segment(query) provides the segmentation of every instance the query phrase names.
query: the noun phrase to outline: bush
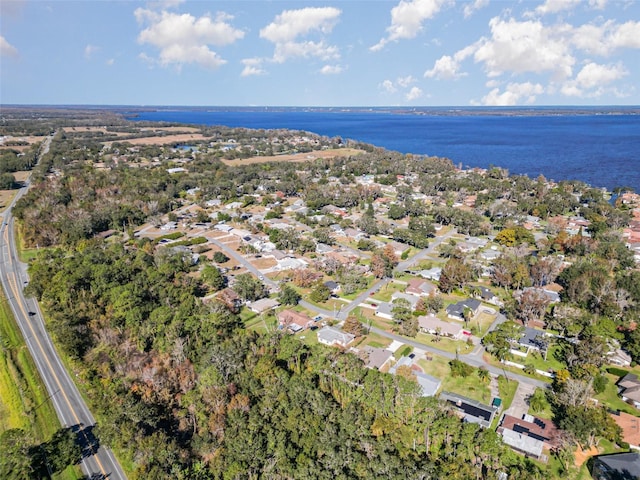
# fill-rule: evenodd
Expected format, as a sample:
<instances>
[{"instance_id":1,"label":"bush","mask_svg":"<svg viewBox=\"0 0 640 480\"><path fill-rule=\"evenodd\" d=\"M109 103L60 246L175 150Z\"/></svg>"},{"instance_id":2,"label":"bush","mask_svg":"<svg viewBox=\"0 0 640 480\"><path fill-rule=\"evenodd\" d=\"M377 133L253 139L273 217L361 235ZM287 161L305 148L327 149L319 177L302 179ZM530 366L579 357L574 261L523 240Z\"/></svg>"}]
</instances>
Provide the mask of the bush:
<instances>
[{"instance_id":1,"label":"bush","mask_svg":"<svg viewBox=\"0 0 640 480\"><path fill-rule=\"evenodd\" d=\"M608 367L606 370L608 373L614 375L614 376L623 377L629 373L627 370L617 367Z\"/></svg>"},{"instance_id":2,"label":"bush","mask_svg":"<svg viewBox=\"0 0 640 480\"><path fill-rule=\"evenodd\" d=\"M451 375L454 377L467 377L471 375L475 371L474 367L463 362L457 359L453 359L449 363L451 370Z\"/></svg>"},{"instance_id":3,"label":"bush","mask_svg":"<svg viewBox=\"0 0 640 480\"><path fill-rule=\"evenodd\" d=\"M213 256L213 260L217 263L224 263L228 261L230 259L222 252L218 251L216 252L215 252Z\"/></svg>"}]
</instances>

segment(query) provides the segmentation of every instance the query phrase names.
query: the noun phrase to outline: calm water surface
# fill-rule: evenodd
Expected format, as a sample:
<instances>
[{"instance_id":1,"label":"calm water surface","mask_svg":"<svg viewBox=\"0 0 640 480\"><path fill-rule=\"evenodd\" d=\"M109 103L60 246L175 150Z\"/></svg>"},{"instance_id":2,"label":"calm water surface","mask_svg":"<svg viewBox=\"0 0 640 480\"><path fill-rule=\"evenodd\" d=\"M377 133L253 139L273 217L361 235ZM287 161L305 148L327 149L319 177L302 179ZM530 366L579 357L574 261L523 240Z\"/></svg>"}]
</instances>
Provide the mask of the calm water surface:
<instances>
[{"instance_id":1,"label":"calm water surface","mask_svg":"<svg viewBox=\"0 0 640 480\"><path fill-rule=\"evenodd\" d=\"M535 177L541 174L553 180L577 179L601 187L631 186L640 193L640 114L605 114L580 110L574 113L547 114L545 109L530 109L527 115L468 114L473 110L463 110L458 114L400 114L387 111L352 111L346 112L286 110L282 111L209 111L184 109L140 112L136 119L144 120L238 127L272 129L283 128L308 131L323 135L355 140L402 152L447 157L458 165L486 167L495 165L507 168L512 173L525 174Z\"/></svg>"}]
</instances>

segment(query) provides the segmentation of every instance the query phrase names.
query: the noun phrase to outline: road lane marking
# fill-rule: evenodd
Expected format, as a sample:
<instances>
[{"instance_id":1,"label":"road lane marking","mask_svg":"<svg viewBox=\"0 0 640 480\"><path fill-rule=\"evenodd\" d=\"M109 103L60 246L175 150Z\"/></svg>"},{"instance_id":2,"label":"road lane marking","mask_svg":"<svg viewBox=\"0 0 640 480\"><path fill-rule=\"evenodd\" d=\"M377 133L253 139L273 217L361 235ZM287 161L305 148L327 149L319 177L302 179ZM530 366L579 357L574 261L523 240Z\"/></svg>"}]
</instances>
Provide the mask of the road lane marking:
<instances>
[{"instance_id":1,"label":"road lane marking","mask_svg":"<svg viewBox=\"0 0 640 480\"><path fill-rule=\"evenodd\" d=\"M24 317L28 326L32 336L35 340L50 371L51 375L57 384L59 390L62 394L72 415L76 421L76 425L85 425L79 419L75 409L62 386L61 382L52 365L36 333L32 324L29 320L29 316L21 298L17 286L17 278L13 264L13 258L8 239L8 229L5 227L5 236L6 242L9 252L9 262L11 266L11 272L7 272L7 280L12 291L15 300ZM93 446L82 428L81 432L95 459L99 467L101 472L104 476L108 475ZM13 277L13 285L10 278Z\"/></svg>"}]
</instances>

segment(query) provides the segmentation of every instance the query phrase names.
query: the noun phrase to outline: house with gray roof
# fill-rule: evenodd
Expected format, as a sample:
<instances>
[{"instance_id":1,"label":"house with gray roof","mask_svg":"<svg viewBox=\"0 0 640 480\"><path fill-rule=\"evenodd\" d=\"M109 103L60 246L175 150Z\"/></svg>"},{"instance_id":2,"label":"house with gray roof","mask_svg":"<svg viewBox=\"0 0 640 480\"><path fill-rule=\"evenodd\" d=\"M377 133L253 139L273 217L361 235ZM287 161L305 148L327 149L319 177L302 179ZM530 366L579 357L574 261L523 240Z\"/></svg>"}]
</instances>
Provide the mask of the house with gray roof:
<instances>
[{"instance_id":1,"label":"house with gray roof","mask_svg":"<svg viewBox=\"0 0 640 480\"><path fill-rule=\"evenodd\" d=\"M345 347L355 339L355 336L353 334L347 333L330 326L325 326L317 332L317 336L318 342L330 346L336 346Z\"/></svg>"},{"instance_id":2,"label":"house with gray roof","mask_svg":"<svg viewBox=\"0 0 640 480\"><path fill-rule=\"evenodd\" d=\"M636 374L629 373L618 381L618 388L623 401L632 404L637 408L640 409L640 380Z\"/></svg>"},{"instance_id":3,"label":"house with gray roof","mask_svg":"<svg viewBox=\"0 0 640 480\"><path fill-rule=\"evenodd\" d=\"M463 321L465 320L464 313L465 309L470 309L473 317L478 313L481 303L479 300L473 298L469 298L450 305L446 308L446 312L448 317L456 320Z\"/></svg>"},{"instance_id":4,"label":"house with gray roof","mask_svg":"<svg viewBox=\"0 0 640 480\"><path fill-rule=\"evenodd\" d=\"M441 386L442 382L441 380L437 378L422 372L414 372L418 383L422 389L422 396L427 397L435 396Z\"/></svg>"},{"instance_id":5,"label":"house with gray roof","mask_svg":"<svg viewBox=\"0 0 640 480\"><path fill-rule=\"evenodd\" d=\"M393 353L390 351L385 349L367 346L364 350L363 353L366 368L378 369L379 370L383 368L388 365L393 357Z\"/></svg>"},{"instance_id":6,"label":"house with gray roof","mask_svg":"<svg viewBox=\"0 0 640 480\"><path fill-rule=\"evenodd\" d=\"M636 480L640 478L640 453L621 453L606 455L601 455L594 457L592 472L592 476L594 480Z\"/></svg>"},{"instance_id":7,"label":"house with gray roof","mask_svg":"<svg viewBox=\"0 0 640 480\"><path fill-rule=\"evenodd\" d=\"M498 406L490 406L464 396L449 392L441 392L439 399L448 403L456 409L462 417L465 422L476 423L485 428L490 426L498 409Z\"/></svg>"}]
</instances>

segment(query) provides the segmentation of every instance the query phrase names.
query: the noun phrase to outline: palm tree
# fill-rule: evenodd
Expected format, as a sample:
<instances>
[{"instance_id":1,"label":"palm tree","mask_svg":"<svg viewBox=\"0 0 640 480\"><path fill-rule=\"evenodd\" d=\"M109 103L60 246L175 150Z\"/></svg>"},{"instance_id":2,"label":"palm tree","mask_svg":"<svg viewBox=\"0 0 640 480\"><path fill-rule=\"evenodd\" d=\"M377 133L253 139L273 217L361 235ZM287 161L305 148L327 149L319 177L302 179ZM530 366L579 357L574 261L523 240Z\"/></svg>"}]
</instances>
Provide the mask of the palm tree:
<instances>
[{"instance_id":1,"label":"palm tree","mask_svg":"<svg viewBox=\"0 0 640 480\"><path fill-rule=\"evenodd\" d=\"M477 371L478 376L480 380L484 383L489 383L490 381L490 375L489 371L485 368L483 367L479 367Z\"/></svg>"}]
</instances>

